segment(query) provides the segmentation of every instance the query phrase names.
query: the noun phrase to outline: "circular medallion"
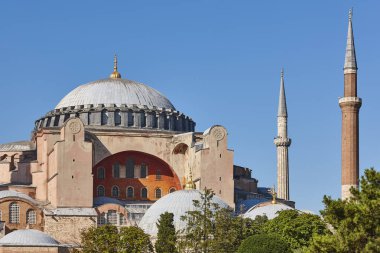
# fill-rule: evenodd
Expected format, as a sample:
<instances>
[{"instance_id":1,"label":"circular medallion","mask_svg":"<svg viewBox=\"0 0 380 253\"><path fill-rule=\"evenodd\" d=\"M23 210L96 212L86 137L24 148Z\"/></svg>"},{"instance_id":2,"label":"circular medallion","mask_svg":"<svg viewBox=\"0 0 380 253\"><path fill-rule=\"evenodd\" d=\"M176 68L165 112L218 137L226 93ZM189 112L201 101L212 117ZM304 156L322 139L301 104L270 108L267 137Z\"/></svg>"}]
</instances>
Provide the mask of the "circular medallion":
<instances>
[{"instance_id":1,"label":"circular medallion","mask_svg":"<svg viewBox=\"0 0 380 253\"><path fill-rule=\"evenodd\" d=\"M225 134L223 133L225 132L221 129L220 128L216 128L213 132L214 137L218 140L218 141L223 139Z\"/></svg>"},{"instance_id":2,"label":"circular medallion","mask_svg":"<svg viewBox=\"0 0 380 253\"><path fill-rule=\"evenodd\" d=\"M81 127L79 123L77 122L72 122L69 124L69 128L73 134L79 133L81 129Z\"/></svg>"}]
</instances>

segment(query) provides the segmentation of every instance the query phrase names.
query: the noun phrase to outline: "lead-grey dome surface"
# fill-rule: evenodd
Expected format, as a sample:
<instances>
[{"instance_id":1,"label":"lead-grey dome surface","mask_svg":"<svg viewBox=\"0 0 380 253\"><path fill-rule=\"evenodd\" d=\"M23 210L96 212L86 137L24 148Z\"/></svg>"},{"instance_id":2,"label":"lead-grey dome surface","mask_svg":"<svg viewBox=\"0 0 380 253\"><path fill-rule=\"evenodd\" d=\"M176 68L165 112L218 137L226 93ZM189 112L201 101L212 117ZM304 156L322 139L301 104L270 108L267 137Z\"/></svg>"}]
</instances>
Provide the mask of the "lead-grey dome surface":
<instances>
[{"instance_id":1,"label":"lead-grey dome surface","mask_svg":"<svg viewBox=\"0 0 380 253\"><path fill-rule=\"evenodd\" d=\"M88 105L111 104L115 104L119 106L123 104L130 105L137 105L146 106L149 108L155 107L176 110L173 105L166 97L156 90L144 84L125 79L104 79L82 85L76 88L66 95L58 104L54 109L58 109L73 106Z\"/></svg>"},{"instance_id":2,"label":"lead-grey dome surface","mask_svg":"<svg viewBox=\"0 0 380 253\"><path fill-rule=\"evenodd\" d=\"M140 222L139 227L143 229L148 235L156 236L157 232L158 232L156 224L160 217L160 215L166 212L174 213L174 224L176 231L180 231L186 227L186 223L181 220L181 216L186 215L186 212L196 210L193 204L193 200L201 200L201 195L200 191L196 190L180 190L169 194L156 201L146 212ZM217 204L222 208L225 208L229 206L220 198L214 195L212 201Z\"/></svg>"},{"instance_id":3,"label":"lead-grey dome surface","mask_svg":"<svg viewBox=\"0 0 380 253\"><path fill-rule=\"evenodd\" d=\"M248 218L255 219L257 215L258 216L262 216L265 215L269 218L267 219L272 219L278 216L278 212L285 210L293 210L295 209L291 207L284 204L280 203L273 204L269 202L270 203L261 203L254 206L247 211L243 216L244 218Z\"/></svg>"},{"instance_id":4,"label":"lead-grey dome surface","mask_svg":"<svg viewBox=\"0 0 380 253\"><path fill-rule=\"evenodd\" d=\"M50 236L49 235L37 230L31 229L27 229L25 230L17 230L10 233L6 235L2 238L0 240L0 245L25 246L59 246L59 242L58 242Z\"/></svg>"}]
</instances>

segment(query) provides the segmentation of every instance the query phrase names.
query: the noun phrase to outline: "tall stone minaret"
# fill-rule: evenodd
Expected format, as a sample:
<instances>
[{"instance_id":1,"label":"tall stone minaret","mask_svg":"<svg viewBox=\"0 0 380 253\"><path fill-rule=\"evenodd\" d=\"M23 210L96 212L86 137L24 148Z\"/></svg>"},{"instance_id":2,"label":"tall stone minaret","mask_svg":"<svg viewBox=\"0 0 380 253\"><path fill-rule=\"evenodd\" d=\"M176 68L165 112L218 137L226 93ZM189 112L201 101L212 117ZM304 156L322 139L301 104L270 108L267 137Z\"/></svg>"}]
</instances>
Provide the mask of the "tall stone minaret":
<instances>
[{"instance_id":1,"label":"tall stone minaret","mask_svg":"<svg viewBox=\"0 0 380 253\"><path fill-rule=\"evenodd\" d=\"M288 148L291 144L291 140L287 134L287 111L285 91L284 84L284 74L282 69L281 74L280 88L279 99L279 103L277 119L277 125L278 131L277 136L274 141L277 148L277 185L278 189L277 196L282 199L289 200L289 171L288 152Z\"/></svg>"},{"instance_id":2,"label":"tall stone minaret","mask_svg":"<svg viewBox=\"0 0 380 253\"><path fill-rule=\"evenodd\" d=\"M339 105L342 111L342 158L342 186L341 193L342 199L350 198L350 193L349 189L353 187L357 188L359 184L359 110L362 103L361 98L357 97L357 66L352 25L352 10L350 10L349 15L347 42L344 67L344 97L339 99Z\"/></svg>"}]
</instances>

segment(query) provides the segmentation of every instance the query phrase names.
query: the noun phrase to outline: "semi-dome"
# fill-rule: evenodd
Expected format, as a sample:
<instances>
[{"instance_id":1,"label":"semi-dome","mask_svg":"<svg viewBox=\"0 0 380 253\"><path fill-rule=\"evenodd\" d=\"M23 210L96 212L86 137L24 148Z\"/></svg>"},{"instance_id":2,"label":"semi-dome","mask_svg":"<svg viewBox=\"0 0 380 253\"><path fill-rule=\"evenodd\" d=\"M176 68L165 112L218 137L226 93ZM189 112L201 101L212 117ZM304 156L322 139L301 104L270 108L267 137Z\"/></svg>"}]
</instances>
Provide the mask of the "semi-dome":
<instances>
[{"instance_id":1,"label":"semi-dome","mask_svg":"<svg viewBox=\"0 0 380 253\"><path fill-rule=\"evenodd\" d=\"M146 106L149 108L155 107L175 110L175 108L171 102L166 97L156 90L144 84L125 79L117 78L110 78L96 81L81 85L70 92L59 102L55 109L59 109L72 106L91 105L96 106L102 104L128 105Z\"/></svg>"},{"instance_id":2,"label":"semi-dome","mask_svg":"<svg viewBox=\"0 0 380 253\"><path fill-rule=\"evenodd\" d=\"M249 209L243 216L244 218L248 218L255 219L257 215L258 216L262 216L267 215L268 219L272 219L278 216L278 212L280 211L287 210L293 210L295 209L287 205L280 203L274 203L274 204L270 202L265 202L256 205Z\"/></svg>"},{"instance_id":3,"label":"semi-dome","mask_svg":"<svg viewBox=\"0 0 380 253\"><path fill-rule=\"evenodd\" d=\"M0 245L17 246L59 246L59 242L58 242L50 236L47 234L37 230L31 229L27 229L25 230L17 230L10 233L6 235L2 238L0 240Z\"/></svg>"},{"instance_id":4,"label":"semi-dome","mask_svg":"<svg viewBox=\"0 0 380 253\"><path fill-rule=\"evenodd\" d=\"M176 191L165 196L160 199L153 204L147 211L144 215L139 224L139 227L143 229L148 235L156 236L157 232L158 232L156 224L160 217L160 215L166 212L174 213L174 224L176 231L180 231L186 227L186 222L181 220L181 216L185 216L188 211L194 211L195 209L193 204L193 200L201 200L201 192L193 189L194 190L184 190ZM219 207L224 208L229 207L222 199L215 195L212 200L215 203L219 205Z\"/></svg>"}]
</instances>

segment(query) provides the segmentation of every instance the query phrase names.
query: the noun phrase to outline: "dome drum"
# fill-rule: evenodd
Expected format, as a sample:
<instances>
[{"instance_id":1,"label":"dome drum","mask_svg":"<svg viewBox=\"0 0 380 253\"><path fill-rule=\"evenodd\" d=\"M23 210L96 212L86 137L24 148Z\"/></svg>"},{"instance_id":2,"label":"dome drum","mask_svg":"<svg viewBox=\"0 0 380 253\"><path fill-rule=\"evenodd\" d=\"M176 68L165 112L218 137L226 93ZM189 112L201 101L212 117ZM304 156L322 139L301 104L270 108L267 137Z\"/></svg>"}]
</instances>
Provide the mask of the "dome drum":
<instances>
[{"instance_id":1,"label":"dome drum","mask_svg":"<svg viewBox=\"0 0 380 253\"><path fill-rule=\"evenodd\" d=\"M63 126L64 122L70 118L75 117L79 117L86 126L103 126L118 127L136 129L144 129L161 130L181 132L193 132L195 129L195 122L187 116L175 110L155 107L151 107L139 105L129 105L123 104L119 106L115 104L99 104L95 105L91 104L81 105L65 107L51 111L35 122L35 130L50 127L59 127Z\"/></svg>"}]
</instances>

